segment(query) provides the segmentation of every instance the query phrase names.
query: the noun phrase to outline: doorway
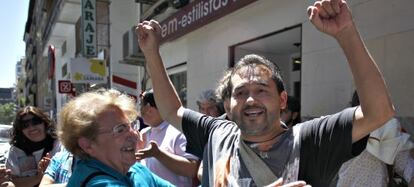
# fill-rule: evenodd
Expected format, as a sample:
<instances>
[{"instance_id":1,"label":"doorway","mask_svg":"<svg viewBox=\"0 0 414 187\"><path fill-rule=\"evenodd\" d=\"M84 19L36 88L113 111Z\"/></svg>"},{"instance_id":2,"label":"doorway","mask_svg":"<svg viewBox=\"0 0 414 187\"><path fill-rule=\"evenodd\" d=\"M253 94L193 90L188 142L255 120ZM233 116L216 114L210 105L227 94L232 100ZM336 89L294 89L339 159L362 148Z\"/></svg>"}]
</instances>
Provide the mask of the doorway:
<instances>
[{"instance_id":1,"label":"doorway","mask_svg":"<svg viewBox=\"0 0 414 187\"><path fill-rule=\"evenodd\" d=\"M302 44L301 46L302 25L296 25L294 26L277 31L261 36L233 45L229 47L229 67L233 67L238 60L247 54L257 54L265 57L276 64L280 69L285 84L285 88L289 95L296 97L299 101L301 98L301 66L302 62L301 58Z\"/></svg>"}]
</instances>

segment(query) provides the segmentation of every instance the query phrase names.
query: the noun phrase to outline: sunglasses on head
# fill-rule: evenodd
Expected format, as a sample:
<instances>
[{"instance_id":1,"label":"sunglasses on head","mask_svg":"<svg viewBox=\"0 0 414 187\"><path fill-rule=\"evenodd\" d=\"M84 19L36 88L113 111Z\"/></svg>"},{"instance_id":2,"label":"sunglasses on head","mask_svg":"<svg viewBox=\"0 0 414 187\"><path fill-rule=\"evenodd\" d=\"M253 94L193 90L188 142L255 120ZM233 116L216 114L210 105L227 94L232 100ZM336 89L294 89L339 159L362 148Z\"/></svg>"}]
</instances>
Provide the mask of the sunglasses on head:
<instances>
[{"instance_id":1,"label":"sunglasses on head","mask_svg":"<svg viewBox=\"0 0 414 187\"><path fill-rule=\"evenodd\" d=\"M40 124L44 121L40 118L35 116L36 117L31 117L33 118L25 120L21 120L21 122L23 129L30 127L28 126L30 125L35 126Z\"/></svg>"}]
</instances>

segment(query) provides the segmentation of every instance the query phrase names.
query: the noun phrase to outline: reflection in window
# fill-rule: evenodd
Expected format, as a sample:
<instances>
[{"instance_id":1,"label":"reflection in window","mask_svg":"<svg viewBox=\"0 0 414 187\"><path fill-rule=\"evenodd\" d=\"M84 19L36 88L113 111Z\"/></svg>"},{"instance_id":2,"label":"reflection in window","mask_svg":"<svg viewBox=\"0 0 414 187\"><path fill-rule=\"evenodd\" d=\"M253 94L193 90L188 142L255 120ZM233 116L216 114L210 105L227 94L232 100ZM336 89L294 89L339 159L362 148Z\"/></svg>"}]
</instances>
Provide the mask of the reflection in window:
<instances>
[{"instance_id":1,"label":"reflection in window","mask_svg":"<svg viewBox=\"0 0 414 187\"><path fill-rule=\"evenodd\" d=\"M175 73L174 74L170 74L169 76L174 86L177 91L177 93L179 96L184 107L188 106L187 105L187 72L185 71L181 72Z\"/></svg>"}]
</instances>

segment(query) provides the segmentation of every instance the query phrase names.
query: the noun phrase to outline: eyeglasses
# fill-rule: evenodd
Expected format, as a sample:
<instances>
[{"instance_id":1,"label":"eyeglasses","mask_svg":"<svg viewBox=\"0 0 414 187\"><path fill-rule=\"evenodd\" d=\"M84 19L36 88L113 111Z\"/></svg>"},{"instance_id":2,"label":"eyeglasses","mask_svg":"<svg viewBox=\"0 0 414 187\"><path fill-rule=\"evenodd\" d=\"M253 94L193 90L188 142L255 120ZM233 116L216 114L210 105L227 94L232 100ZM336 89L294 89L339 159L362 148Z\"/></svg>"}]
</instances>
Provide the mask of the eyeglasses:
<instances>
[{"instance_id":1,"label":"eyeglasses","mask_svg":"<svg viewBox=\"0 0 414 187\"><path fill-rule=\"evenodd\" d=\"M122 135L131 130L131 124L125 123L123 123L115 126L110 130L103 130L98 133L112 133L113 138L114 137L117 137Z\"/></svg>"},{"instance_id":2,"label":"eyeglasses","mask_svg":"<svg viewBox=\"0 0 414 187\"><path fill-rule=\"evenodd\" d=\"M30 118L32 119L21 120L21 122L23 129L28 128L30 126L35 126L43 123L44 121L39 117L35 116L35 117Z\"/></svg>"}]
</instances>

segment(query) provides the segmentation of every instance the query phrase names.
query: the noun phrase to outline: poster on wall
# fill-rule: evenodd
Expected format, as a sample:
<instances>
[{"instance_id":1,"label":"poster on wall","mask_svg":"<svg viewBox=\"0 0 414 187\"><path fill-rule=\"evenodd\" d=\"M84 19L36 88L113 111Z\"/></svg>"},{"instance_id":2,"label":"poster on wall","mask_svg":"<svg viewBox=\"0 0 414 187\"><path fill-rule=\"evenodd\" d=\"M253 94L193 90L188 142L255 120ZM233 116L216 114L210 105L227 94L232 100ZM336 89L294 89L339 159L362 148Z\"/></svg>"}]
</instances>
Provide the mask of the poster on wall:
<instances>
[{"instance_id":1,"label":"poster on wall","mask_svg":"<svg viewBox=\"0 0 414 187\"><path fill-rule=\"evenodd\" d=\"M71 78L71 82L74 83L84 83L95 84L106 83L107 81L108 72L105 60L98 59L96 58L92 58L88 59L83 57L79 57L77 58L71 59L70 66Z\"/></svg>"}]
</instances>

